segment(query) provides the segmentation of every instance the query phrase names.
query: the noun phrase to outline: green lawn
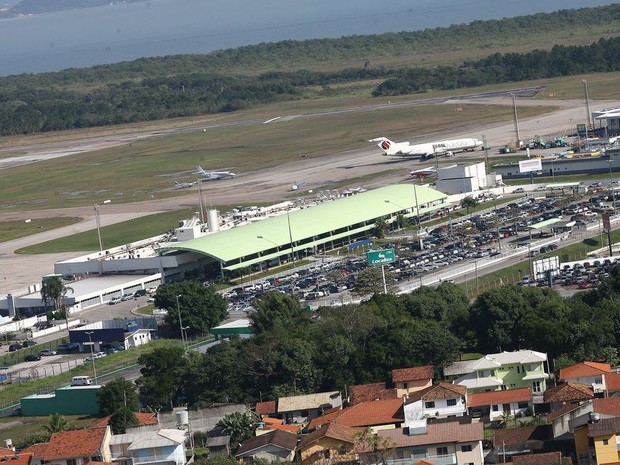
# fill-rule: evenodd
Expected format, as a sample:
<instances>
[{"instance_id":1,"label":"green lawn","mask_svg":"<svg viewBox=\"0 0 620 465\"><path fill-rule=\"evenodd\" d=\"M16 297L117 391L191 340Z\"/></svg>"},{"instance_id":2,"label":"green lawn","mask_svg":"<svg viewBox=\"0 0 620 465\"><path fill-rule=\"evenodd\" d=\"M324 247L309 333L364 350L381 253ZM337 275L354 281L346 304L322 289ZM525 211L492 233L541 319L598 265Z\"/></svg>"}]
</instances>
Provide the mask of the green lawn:
<instances>
[{"instance_id":1,"label":"green lawn","mask_svg":"<svg viewBox=\"0 0 620 465\"><path fill-rule=\"evenodd\" d=\"M83 218L75 217L52 217L50 218L42 218L25 221L19 220L0 222L0 242L3 242L59 228L80 222Z\"/></svg>"}]
</instances>

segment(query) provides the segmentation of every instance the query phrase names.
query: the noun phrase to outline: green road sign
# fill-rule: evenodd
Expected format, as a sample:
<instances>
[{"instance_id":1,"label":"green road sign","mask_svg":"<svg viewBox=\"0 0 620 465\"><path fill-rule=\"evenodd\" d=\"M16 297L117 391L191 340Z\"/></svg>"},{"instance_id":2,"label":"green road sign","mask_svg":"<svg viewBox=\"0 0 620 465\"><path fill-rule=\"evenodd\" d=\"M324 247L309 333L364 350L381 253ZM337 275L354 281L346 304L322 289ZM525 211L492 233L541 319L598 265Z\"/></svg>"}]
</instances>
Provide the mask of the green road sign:
<instances>
[{"instance_id":1,"label":"green road sign","mask_svg":"<svg viewBox=\"0 0 620 465\"><path fill-rule=\"evenodd\" d=\"M367 253L368 261L368 266L377 265L391 263L395 261L395 254L394 249L385 249L383 250L379 250L371 251Z\"/></svg>"}]
</instances>

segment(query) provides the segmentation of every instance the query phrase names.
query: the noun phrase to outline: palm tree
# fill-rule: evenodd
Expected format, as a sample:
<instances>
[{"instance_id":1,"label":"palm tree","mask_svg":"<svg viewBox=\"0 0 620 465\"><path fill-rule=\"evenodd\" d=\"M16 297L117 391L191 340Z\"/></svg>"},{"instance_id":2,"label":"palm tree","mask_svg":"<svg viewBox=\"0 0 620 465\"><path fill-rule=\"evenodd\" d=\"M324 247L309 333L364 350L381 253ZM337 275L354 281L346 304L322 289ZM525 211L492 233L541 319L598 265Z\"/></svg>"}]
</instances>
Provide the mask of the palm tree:
<instances>
[{"instance_id":1,"label":"palm tree","mask_svg":"<svg viewBox=\"0 0 620 465\"><path fill-rule=\"evenodd\" d=\"M54 413L49 416L48 423L42 426L42 427L47 433L52 434L52 433L66 431L68 428L68 422L66 418L62 415L58 413Z\"/></svg>"},{"instance_id":2,"label":"palm tree","mask_svg":"<svg viewBox=\"0 0 620 465\"><path fill-rule=\"evenodd\" d=\"M74 291L71 287L65 286L60 276L51 276L44 278L40 292L46 308L52 304L54 310L65 309L64 301L68 292L73 293Z\"/></svg>"},{"instance_id":3,"label":"palm tree","mask_svg":"<svg viewBox=\"0 0 620 465\"><path fill-rule=\"evenodd\" d=\"M476 206L478 205L478 201L474 198L470 196L466 196L468 197L463 198L460 203L462 208L466 208L467 214L469 214L470 210L471 209L475 210Z\"/></svg>"},{"instance_id":4,"label":"palm tree","mask_svg":"<svg viewBox=\"0 0 620 465\"><path fill-rule=\"evenodd\" d=\"M218 424L226 434L230 435L230 442L235 446L248 438L254 436L254 432L258 418L255 413L249 411L243 412L245 413L236 412L224 416L218 423Z\"/></svg>"}]
</instances>

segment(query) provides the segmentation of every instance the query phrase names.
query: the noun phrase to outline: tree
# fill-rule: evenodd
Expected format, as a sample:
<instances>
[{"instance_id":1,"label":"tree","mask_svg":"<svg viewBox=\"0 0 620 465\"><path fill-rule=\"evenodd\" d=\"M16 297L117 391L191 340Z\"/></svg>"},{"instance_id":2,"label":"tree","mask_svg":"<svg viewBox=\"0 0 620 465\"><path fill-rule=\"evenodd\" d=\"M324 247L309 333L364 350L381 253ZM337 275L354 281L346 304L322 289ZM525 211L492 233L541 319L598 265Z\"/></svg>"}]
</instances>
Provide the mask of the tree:
<instances>
[{"instance_id":1,"label":"tree","mask_svg":"<svg viewBox=\"0 0 620 465\"><path fill-rule=\"evenodd\" d=\"M58 413L54 413L49 416L47 423L42 426L42 427L46 433L53 434L51 433L66 431L68 428L68 422L66 418L62 415Z\"/></svg>"},{"instance_id":2,"label":"tree","mask_svg":"<svg viewBox=\"0 0 620 465\"><path fill-rule=\"evenodd\" d=\"M54 310L65 310L64 299L69 292L73 293L73 289L64 285L60 276L48 276L43 279L40 293L43 301L44 301L46 308L51 305Z\"/></svg>"},{"instance_id":3,"label":"tree","mask_svg":"<svg viewBox=\"0 0 620 465\"><path fill-rule=\"evenodd\" d=\"M462 198L460 203L462 208L466 209L467 214L469 214L471 209L475 210L475 209L478 204L478 200L470 196L469 196Z\"/></svg>"},{"instance_id":4,"label":"tree","mask_svg":"<svg viewBox=\"0 0 620 465\"><path fill-rule=\"evenodd\" d=\"M73 288L67 286L62 282L62 278L59 276L48 276L43 279L43 283L41 285L41 298L45 304L46 310L51 304L55 310L58 310L64 313L64 317L68 329L69 327L69 318L66 305L65 304L65 298L70 291L73 295Z\"/></svg>"},{"instance_id":5,"label":"tree","mask_svg":"<svg viewBox=\"0 0 620 465\"><path fill-rule=\"evenodd\" d=\"M133 427L139 425L139 421L134 411L131 409L123 405L121 405L114 414L110 417L109 425L113 434L126 434L126 427Z\"/></svg>"},{"instance_id":6,"label":"tree","mask_svg":"<svg viewBox=\"0 0 620 465\"><path fill-rule=\"evenodd\" d=\"M384 220L378 220L375 224L372 230L372 233L376 238L380 239L384 238L386 234L389 229L389 227L388 223Z\"/></svg>"},{"instance_id":7,"label":"tree","mask_svg":"<svg viewBox=\"0 0 620 465\"><path fill-rule=\"evenodd\" d=\"M185 350L181 347L162 347L140 356L137 363L144 366L140 370L142 375L136 382L139 388L141 404L155 411L163 410L167 411L172 410L174 406L183 403L185 399L185 377L190 365L188 360L184 355Z\"/></svg>"},{"instance_id":8,"label":"tree","mask_svg":"<svg viewBox=\"0 0 620 465\"><path fill-rule=\"evenodd\" d=\"M121 377L108 382L97 391L97 400L99 404L100 414L103 416L112 415L117 412L123 407L128 409L132 412L140 411L140 403L136 384Z\"/></svg>"},{"instance_id":9,"label":"tree","mask_svg":"<svg viewBox=\"0 0 620 465\"><path fill-rule=\"evenodd\" d=\"M173 331L179 331L180 326L188 327L187 334L197 334L206 333L223 321L227 315L227 302L221 295L217 294L214 286L205 286L197 281L188 280L159 286L155 295L155 306L167 310L165 321L166 325ZM181 321L178 320L180 312Z\"/></svg>"},{"instance_id":10,"label":"tree","mask_svg":"<svg viewBox=\"0 0 620 465\"><path fill-rule=\"evenodd\" d=\"M289 328L293 327L303 321L309 319L308 313L300 304L298 299L288 294L284 294L279 292L270 292L254 300L253 305L256 310L248 315L254 334L260 334L269 331L278 326Z\"/></svg>"},{"instance_id":11,"label":"tree","mask_svg":"<svg viewBox=\"0 0 620 465\"><path fill-rule=\"evenodd\" d=\"M356 281L351 293L358 296L364 296L384 293L384 288L383 273L381 267L377 266L371 266L373 267L368 267L358 273ZM393 272L385 271L385 281L388 293L395 292L396 275Z\"/></svg>"},{"instance_id":12,"label":"tree","mask_svg":"<svg viewBox=\"0 0 620 465\"><path fill-rule=\"evenodd\" d=\"M230 436L230 443L236 446L236 445L253 436L258 420L258 416L253 412L249 410L243 413L237 412L225 415L217 424L217 426L221 427L223 432Z\"/></svg>"},{"instance_id":13,"label":"tree","mask_svg":"<svg viewBox=\"0 0 620 465\"><path fill-rule=\"evenodd\" d=\"M364 465L385 465L387 461L393 454L395 450L395 446L391 440L387 438L382 438L372 431L371 428L367 428L355 436L354 450L359 454L360 462Z\"/></svg>"}]
</instances>

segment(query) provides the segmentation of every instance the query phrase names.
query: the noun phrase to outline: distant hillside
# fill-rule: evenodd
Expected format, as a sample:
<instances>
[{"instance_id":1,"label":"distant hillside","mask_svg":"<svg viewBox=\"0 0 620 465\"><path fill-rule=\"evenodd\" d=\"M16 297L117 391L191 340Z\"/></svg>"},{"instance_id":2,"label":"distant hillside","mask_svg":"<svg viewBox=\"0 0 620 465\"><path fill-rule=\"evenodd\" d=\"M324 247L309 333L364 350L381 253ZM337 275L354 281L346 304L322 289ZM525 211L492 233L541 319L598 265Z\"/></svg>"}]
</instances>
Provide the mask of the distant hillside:
<instances>
[{"instance_id":1,"label":"distant hillside","mask_svg":"<svg viewBox=\"0 0 620 465\"><path fill-rule=\"evenodd\" d=\"M23 0L4 12L0 12L0 18L8 18L23 15L37 14L61 11L84 8L88 8L107 5L114 3L120 4L125 3L135 3L145 0L125 0L121 1L99 0Z\"/></svg>"}]
</instances>

